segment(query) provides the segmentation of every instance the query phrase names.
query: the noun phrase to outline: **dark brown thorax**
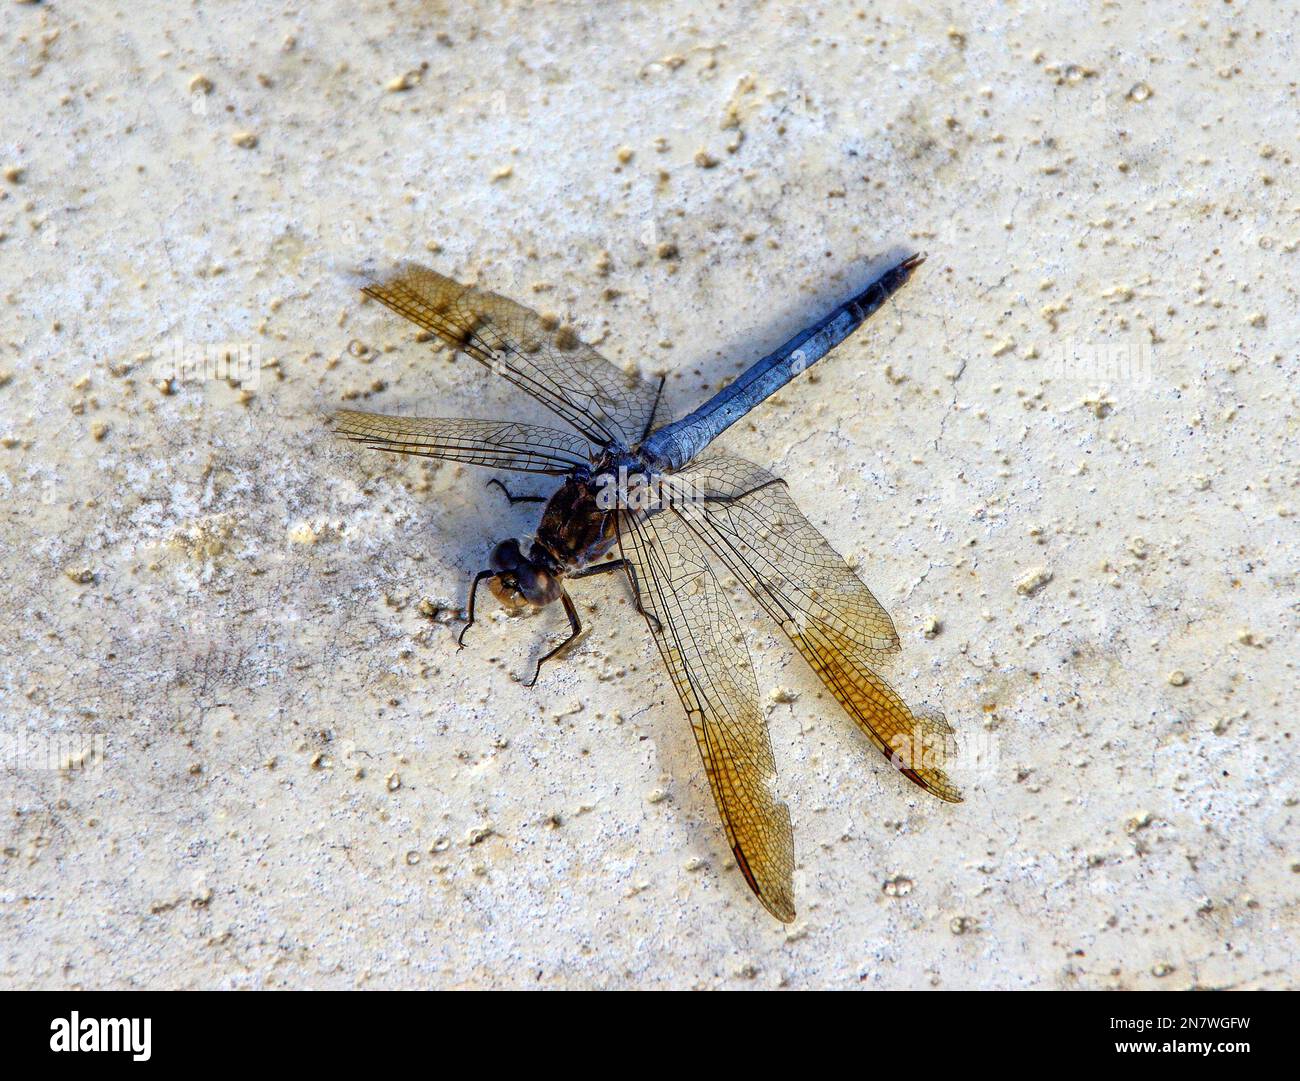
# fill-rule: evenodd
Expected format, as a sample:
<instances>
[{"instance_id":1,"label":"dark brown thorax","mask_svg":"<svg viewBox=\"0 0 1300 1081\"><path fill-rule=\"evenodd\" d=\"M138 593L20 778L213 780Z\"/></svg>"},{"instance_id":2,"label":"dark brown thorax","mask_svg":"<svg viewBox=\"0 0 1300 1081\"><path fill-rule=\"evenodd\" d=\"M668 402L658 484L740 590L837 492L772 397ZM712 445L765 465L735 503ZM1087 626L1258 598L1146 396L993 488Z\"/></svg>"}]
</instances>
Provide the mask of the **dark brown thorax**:
<instances>
[{"instance_id":1,"label":"dark brown thorax","mask_svg":"<svg viewBox=\"0 0 1300 1081\"><path fill-rule=\"evenodd\" d=\"M537 530L534 551L538 545L554 559L561 571L579 569L594 562L610 550L616 538L614 513L597 505L597 487L590 480L571 476L547 503Z\"/></svg>"}]
</instances>

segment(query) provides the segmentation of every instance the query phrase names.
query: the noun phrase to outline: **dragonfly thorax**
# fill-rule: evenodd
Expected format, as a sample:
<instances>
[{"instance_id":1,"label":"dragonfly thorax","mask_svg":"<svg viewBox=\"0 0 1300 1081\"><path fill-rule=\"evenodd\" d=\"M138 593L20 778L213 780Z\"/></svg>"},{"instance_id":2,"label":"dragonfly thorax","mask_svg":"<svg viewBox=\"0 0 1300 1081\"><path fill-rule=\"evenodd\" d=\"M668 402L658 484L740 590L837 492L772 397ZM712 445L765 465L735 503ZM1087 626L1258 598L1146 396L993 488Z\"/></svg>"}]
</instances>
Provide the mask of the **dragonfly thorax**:
<instances>
[{"instance_id":1,"label":"dragonfly thorax","mask_svg":"<svg viewBox=\"0 0 1300 1081\"><path fill-rule=\"evenodd\" d=\"M616 538L614 514L600 505L597 492L590 477L574 474L550 498L543 513L529 557L531 562L545 566L548 558L553 569L561 575L589 566L608 552Z\"/></svg>"}]
</instances>

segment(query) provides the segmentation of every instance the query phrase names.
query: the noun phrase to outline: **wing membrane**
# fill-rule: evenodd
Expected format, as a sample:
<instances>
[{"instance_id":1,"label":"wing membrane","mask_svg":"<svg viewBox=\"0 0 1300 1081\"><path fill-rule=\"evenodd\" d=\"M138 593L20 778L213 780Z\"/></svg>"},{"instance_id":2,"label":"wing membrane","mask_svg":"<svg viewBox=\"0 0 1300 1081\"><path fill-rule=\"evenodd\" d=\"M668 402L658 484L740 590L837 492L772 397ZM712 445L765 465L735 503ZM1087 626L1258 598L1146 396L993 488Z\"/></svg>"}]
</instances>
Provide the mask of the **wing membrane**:
<instances>
[{"instance_id":1,"label":"wing membrane","mask_svg":"<svg viewBox=\"0 0 1300 1081\"><path fill-rule=\"evenodd\" d=\"M692 498L678 507L679 517L720 559L780 626L829 690L878 749L913 782L947 802L960 802L962 795L943 767L955 753L954 733L943 716L916 715L875 669L900 648L892 621L875 597L798 509L781 482L755 464L732 456L713 456L699 460L675 477Z\"/></svg>"},{"instance_id":2,"label":"wing membrane","mask_svg":"<svg viewBox=\"0 0 1300 1081\"><path fill-rule=\"evenodd\" d=\"M656 406L656 389L638 377L627 375L578 338L572 330L506 298L459 282L426 268L408 265L393 279L365 287L362 291L523 389L589 439L604 446L616 441L630 447L640 439Z\"/></svg>"},{"instance_id":3,"label":"wing membrane","mask_svg":"<svg viewBox=\"0 0 1300 1081\"><path fill-rule=\"evenodd\" d=\"M468 419L402 417L343 410L334 414L334 431L342 437L375 449L519 471L557 475L565 474L575 467L589 463L589 443L580 437L543 427L509 422Z\"/></svg>"},{"instance_id":4,"label":"wing membrane","mask_svg":"<svg viewBox=\"0 0 1300 1081\"><path fill-rule=\"evenodd\" d=\"M793 921L793 836L788 808L774 795L775 763L764 719L759 709L756 680L737 620L692 532L682 523L672 507L660 513L624 511L619 516L619 549L635 569L637 590L661 656L688 715L731 849L751 889L772 915L785 922Z\"/></svg>"}]
</instances>

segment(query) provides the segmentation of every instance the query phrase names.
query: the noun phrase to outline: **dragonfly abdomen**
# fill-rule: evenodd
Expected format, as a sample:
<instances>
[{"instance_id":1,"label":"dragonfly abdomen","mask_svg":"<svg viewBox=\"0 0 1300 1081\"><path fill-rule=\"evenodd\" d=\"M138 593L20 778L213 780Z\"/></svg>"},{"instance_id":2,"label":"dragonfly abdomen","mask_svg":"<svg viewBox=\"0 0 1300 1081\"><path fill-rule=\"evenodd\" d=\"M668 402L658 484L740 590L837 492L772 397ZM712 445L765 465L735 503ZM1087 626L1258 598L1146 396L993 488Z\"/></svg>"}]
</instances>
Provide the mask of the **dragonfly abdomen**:
<instances>
[{"instance_id":1,"label":"dragonfly abdomen","mask_svg":"<svg viewBox=\"0 0 1300 1081\"><path fill-rule=\"evenodd\" d=\"M925 256L914 254L884 273L860 293L756 363L689 415L656 431L640 446L641 457L653 471L679 470L706 448L718 435L842 342L906 283Z\"/></svg>"}]
</instances>

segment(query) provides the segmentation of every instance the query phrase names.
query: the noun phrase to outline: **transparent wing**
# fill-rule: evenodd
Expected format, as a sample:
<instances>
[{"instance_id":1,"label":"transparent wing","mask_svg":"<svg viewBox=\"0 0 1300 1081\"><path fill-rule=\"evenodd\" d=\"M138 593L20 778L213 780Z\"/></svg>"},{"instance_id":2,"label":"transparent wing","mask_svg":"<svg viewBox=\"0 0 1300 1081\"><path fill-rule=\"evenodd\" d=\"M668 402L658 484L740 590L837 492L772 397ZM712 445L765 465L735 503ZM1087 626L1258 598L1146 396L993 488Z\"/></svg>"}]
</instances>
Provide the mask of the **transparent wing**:
<instances>
[{"instance_id":1,"label":"transparent wing","mask_svg":"<svg viewBox=\"0 0 1300 1081\"><path fill-rule=\"evenodd\" d=\"M571 329L499 295L462 284L426 268L408 264L394 279L364 287L363 292L470 356L531 395L589 439L603 446L618 441L631 448L641 439L654 412L658 390L637 376L625 374L578 338Z\"/></svg>"},{"instance_id":2,"label":"transparent wing","mask_svg":"<svg viewBox=\"0 0 1300 1081\"><path fill-rule=\"evenodd\" d=\"M544 427L508 422L467 419L420 418L381 415L343 409L334 414L334 431L342 437L375 449L518 471L562 475L579 466L589 464L589 444L583 438Z\"/></svg>"},{"instance_id":3,"label":"transparent wing","mask_svg":"<svg viewBox=\"0 0 1300 1081\"><path fill-rule=\"evenodd\" d=\"M945 801L960 802L962 794L943 768L956 754L954 733L942 715L915 715L875 669L900 648L892 620L869 590L797 508L782 482L755 464L734 456L710 456L697 461L672 478L678 489L679 515L700 541L711 549L785 632L828 689L870 739L911 780Z\"/></svg>"},{"instance_id":4,"label":"transparent wing","mask_svg":"<svg viewBox=\"0 0 1300 1081\"><path fill-rule=\"evenodd\" d=\"M665 665L687 713L734 856L751 889L772 915L785 922L793 921L793 836L788 808L774 795L775 763L764 719L759 709L756 680L738 622L694 536L671 507L659 514L625 510L619 514L619 543L623 556L634 568L638 596Z\"/></svg>"}]
</instances>

